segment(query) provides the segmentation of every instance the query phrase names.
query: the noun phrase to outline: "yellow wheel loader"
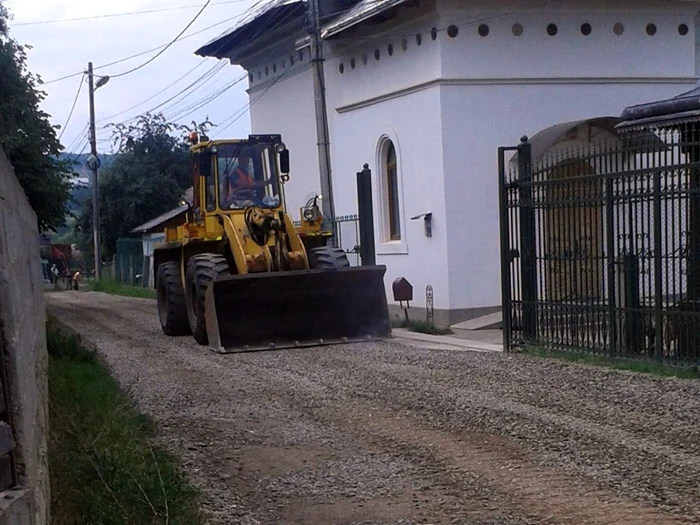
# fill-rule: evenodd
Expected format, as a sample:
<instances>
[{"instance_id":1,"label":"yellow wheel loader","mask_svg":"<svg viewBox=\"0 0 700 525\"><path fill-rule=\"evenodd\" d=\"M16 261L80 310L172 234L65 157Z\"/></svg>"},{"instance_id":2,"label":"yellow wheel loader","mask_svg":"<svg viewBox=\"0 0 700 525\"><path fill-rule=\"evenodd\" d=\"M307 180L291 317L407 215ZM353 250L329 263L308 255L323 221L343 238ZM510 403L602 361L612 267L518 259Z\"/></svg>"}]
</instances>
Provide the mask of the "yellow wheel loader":
<instances>
[{"instance_id":1,"label":"yellow wheel loader","mask_svg":"<svg viewBox=\"0 0 700 525\"><path fill-rule=\"evenodd\" d=\"M192 334L197 342L221 353L322 345L378 339L392 336L383 279L386 269L383 265L351 267L344 251L329 245L332 233L324 229L317 199L311 199L301 210L301 224L297 228L284 207L284 185L289 179L289 153L279 135L250 135L247 140L212 140L194 133L190 138L192 145L193 197L184 225L165 229L165 240L155 247L153 256L159 318L164 334L172 336Z\"/></svg>"}]
</instances>

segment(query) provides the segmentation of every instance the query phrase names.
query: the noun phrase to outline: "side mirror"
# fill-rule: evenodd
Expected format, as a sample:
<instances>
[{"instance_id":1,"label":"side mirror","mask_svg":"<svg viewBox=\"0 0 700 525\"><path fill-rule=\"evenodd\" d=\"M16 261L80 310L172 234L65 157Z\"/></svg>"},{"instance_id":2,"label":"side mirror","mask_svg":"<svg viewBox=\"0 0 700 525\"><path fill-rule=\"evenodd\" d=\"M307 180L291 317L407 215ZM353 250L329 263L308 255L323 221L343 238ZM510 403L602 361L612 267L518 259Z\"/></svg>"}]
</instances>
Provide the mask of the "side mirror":
<instances>
[{"instance_id":1,"label":"side mirror","mask_svg":"<svg viewBox=\"0 0 700 525\"><path fill-rule=\"evenodd\" d=\"M290 171L290 165L289 150L285 149L279 153L280 171L284 174L288 174Z\"/></svg>"},{"instance_id":2,"label":"side mirror","mask_svg":"<svg viewBox=\"0 0 700 525\"><path fill-rule=\"evenodd\" d=\"M207 151L201 151L199 154L199 175L205 177L210 177L212 169L211 162L212 156L211 152Z\"/></svg>"}]
</instances>

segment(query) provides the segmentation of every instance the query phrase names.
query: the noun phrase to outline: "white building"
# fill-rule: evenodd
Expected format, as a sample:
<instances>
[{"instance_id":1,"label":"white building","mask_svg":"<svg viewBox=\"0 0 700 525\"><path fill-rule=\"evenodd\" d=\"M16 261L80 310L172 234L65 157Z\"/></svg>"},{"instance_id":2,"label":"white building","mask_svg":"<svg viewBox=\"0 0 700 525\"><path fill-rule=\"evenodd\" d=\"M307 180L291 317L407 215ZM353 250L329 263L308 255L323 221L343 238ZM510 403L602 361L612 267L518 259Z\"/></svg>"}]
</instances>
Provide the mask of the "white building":
<instances>
[{"instance_id":1,"label":"white building","mask_svg":"<svg viewBox=\"0 0 700 525\"><path fill-rule=\"evenodd\" d=\"M497 147L516 145L522 135L534 136L554 125L599 117L617 117L625 106L666 98L696 86L700 43L696 42L699 2L664 0L366 0L332 4L321 0L327 95L336 214L357 213L355 174L367 162L373 171L377 262L387 266L386 291L391 302L391 282L404 275L414 286L414 306L423 307L425 286L433 285L437 321L450 324L499 309L500 296ZM248 70L252 133L281 133L291 152L292 174L286 189L290 211L295 212L309 192L320 190L310 54L304 18L307 7L304 1L274 1L249 20L196 51L199 55L227 58ZM410 218L432 213L432 237L425 236L423 220ZM586 141L585 124L572 131Z\"/></svg>"}]
</instances>

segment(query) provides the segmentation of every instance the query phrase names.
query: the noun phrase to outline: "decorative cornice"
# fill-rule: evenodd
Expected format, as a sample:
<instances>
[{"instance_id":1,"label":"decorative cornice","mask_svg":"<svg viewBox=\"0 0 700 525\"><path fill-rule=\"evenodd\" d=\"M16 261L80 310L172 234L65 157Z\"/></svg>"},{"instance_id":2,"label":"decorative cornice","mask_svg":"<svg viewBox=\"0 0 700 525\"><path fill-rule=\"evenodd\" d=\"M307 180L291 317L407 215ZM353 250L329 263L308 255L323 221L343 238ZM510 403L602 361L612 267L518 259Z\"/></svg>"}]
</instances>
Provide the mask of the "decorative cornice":
<instances>
[{"instance_id":1,"label":"decorative cornice","mask_svg":"<svg viewBox=\"0 0 700 525\"><path fill-rule=\"evenodd\" d=\"M275 83L279 82L284 76L284 81L310 69L311 64L307 62L300 66L292 66L292 69L287 69L274 77L263 80L256 80L255 85L247 89L246 92L250 95L264 89L268 89ZM251 74L254 72L250 71L247 73Z\"/></svg>"},{"instance_id":2,"label":"decorative cornice","mask_svg":"<svg viewBox=\"0 0 700 525\"><path fill-rule=\"evenodd\" d=\"M344 113L371 106L386 101L422 91L438 86L486 86L509 85L563 85L580 84L584 85L599 84L686 84L695 86L698 77L566 77L550 78L522 77L520 78L484 78L462 79L457 78L435 79L421 83L411 87L398 90L335 108L338 113Z\"/></svg>"}]
</instances>

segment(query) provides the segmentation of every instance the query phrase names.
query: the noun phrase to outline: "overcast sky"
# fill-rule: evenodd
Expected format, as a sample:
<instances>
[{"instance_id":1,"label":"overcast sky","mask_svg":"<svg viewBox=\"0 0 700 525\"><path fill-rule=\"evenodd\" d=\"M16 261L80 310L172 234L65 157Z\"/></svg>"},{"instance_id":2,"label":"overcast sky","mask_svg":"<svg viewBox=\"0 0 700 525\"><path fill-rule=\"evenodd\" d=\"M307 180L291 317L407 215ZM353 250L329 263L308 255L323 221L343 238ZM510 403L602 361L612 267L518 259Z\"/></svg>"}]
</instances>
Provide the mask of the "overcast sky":
<instances>
[{"instance_id":1,"label":"overcast sky","mask_svg":"<svg viewBox=\"0 0 700 525\"><path fill-rule=\"evenodd\" d=\"M96 67L163 45L171 40L191 21L205 0L122 0L118 2L103 0L3 0L14 19L10 21L10 34L21 43L33 46L28 61L31 71L39 74L47 81L85 70L89 61ZM213 58L205 59L195 56L194 51L238 22L254 2L250 0L213 0L183 37L150 64L135 72L112 80L95 92L98 145L100 152L107 152L111 147L109 131L101 128L108 122L121 122L153 108L175 95L221 62ZM241 115L247 104L247 79L242 80L216 99L189 115L174 119L181 122L202 121L208 116L213 123L230 123L237 113L241 117L220 134L219 138L245 136L249 131L249 115L247 111ZM215 75L160 108L169 119L245 74L241 68L227 63ZM75 77L42 86L49 95L42 108L51 116L52 123L63 125L68 117L81 77ZM80 151L87 144L87 137L82 138L89 118L88 91L85 81L72 118L60 141L71 151ZM116 75L141 64L158 52L154 51L128 61L95 71L96 75ZM160 9L170 9L161 12L41 24L32 23L70 18L99 16ZM139 106L106 122L106 118L122 112L148 99L196 67L197 68L168 89ZM189 38L184 37L220 22L217 26Z\"/></svg>"}]
</instances>

